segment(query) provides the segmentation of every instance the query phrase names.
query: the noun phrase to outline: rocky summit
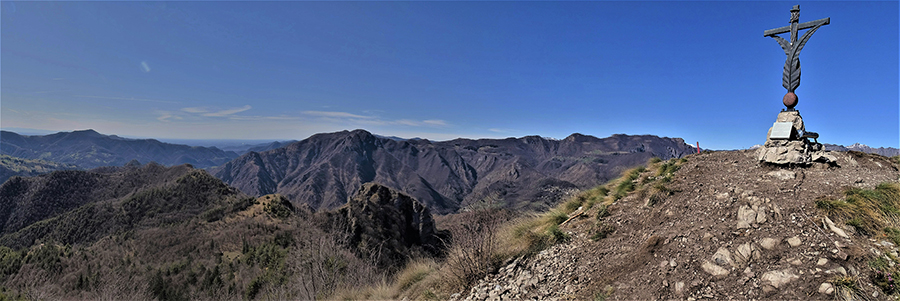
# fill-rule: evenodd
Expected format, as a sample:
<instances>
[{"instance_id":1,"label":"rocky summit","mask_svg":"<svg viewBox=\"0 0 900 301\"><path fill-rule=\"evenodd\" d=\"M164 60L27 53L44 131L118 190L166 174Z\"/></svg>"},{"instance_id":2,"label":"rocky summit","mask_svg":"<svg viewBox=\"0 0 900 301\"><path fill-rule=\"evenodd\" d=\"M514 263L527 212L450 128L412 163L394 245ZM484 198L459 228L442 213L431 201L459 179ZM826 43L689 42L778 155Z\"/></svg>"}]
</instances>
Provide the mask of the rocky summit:
<instances>
[{"instance_id":1,"label":"rocky summit","mask_svg":"<svg viewBox=\"0 0 900 301\"><path fill-rule=\"evenodd\" d=\"M436 229L434 220L429 209L409 196L376 183L367 183L343 206L332 211L321 212L338 230L342 230L349 235L346 244L355 247L382 267L402 267L410 257L426 255L431 256L437 255L442 247L441 236Z\"/></svg>"},{"instance_id":2,"label":"rocky summit","mask_svg":"<svg viewBox=\"0 0 900 301\"><path fill-rule=\"evenodd\" d=\"M690 156L665 186L668 196L654 200L646 194L633 193L606 208L609 214L584 214L559 227L571 237L568 242L555 245L534 255L513 259L469 289L451 296L456 300L758 300L828 300L840 297L849 300L887 299L892 282L878 281L889 277L876 268L879 259L897 255L897 247L888 237L867 235L854 226L832 220L817 205L817 201L840 199L847 190L874 188L885 182L896 183L900 178L896 160L858 152L832 152L834 164L814 164L808 168L790 168L759 164L754 150L707 152ZM649 169L634 180L635 185L653 177L655 170ZM606 238L597 236L598 224L610 230Z\"/></svg>"}]
</instances>

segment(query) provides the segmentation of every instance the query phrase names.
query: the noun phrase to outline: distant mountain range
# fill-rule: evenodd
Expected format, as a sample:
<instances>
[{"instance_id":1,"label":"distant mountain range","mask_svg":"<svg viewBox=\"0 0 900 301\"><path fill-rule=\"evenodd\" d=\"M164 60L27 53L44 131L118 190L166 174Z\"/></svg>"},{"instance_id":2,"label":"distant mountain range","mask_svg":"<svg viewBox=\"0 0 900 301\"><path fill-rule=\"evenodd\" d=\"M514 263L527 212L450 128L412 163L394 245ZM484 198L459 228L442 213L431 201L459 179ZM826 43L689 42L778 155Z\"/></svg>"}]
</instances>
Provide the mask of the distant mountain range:
<instances>
[{"instance_id":1,"label":"distant mountain range","mask_svg":"<svg viewBox=\"0 0 900 301\"><path fill-rule=\"evenodd\" d=\"M543 209L555 203L569 192L599 184L618 176L625 169L642 164L652 157L665 159L681 157L696 150L679 138L662 138L655 136L615 135L604 139L578 134L559 140L531 136L502 139L460 139L438 142L426 140L404 140L376 136L364 130L355 130L314 135L307 139L279 148L262 152L249 152L223 165L211 168L210 172L230 185L250 195L281 194L298 203L306 203L314 210L335 208L346 203L349 196L365 183L376 182L409 194L439 214L454 212L463 207L480 202L519 208Z\"/></svg>"},{"instance_id":2,"label":"distant mountain range","mask_svg":"<svg viewBox=\"0 0 900 301\"><path fill-rule=\"evenodd\" d=\"M883 156L890 157L896 156L900 155L900 149L889 147L885 148L885 147L874 148L864 144L856 143L846 147L841 145L827 144L822 144L826 150L837 151L858 151L866 153L878 154Z\"/></svg>"},{"instance_id":3,"label":"distant mountain range","mask_svg":"<svg viewBox=\"0 0 900 301\"><path fill-rule=\"evenodd\" d=\"M169 166L184 164L190 164L199 168L218 166L239 156L234 151L226 151L213 147L201 147L166 143L153 139L132 139L124 138L113 135L104 135L92 130L82 130L83 131L63 132L41 136L24 136L10 131L0 131L0 154L26 159L37 159L73 165L88 169L103 166L121 166L132 160L136 160L143 163L154 162Z\"/></svg>"}]
</instances>

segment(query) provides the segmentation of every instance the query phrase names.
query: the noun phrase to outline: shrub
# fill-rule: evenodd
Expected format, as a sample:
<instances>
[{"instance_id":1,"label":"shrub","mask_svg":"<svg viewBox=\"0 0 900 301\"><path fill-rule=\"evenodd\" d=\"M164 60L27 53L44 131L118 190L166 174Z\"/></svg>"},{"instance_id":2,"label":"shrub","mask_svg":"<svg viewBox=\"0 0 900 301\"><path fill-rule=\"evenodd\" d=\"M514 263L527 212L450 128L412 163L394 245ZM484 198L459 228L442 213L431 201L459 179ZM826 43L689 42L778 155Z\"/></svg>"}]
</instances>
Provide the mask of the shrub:
<instances>
[{"instance_id":1,"label":"shrub","mask_svg":"<svg viewBox=\"0 0 900 301\"><path fill-rule=\"evenodd\" d=\"M460 223L451 225L449 229L452 239L452 246L448 252L446 262L450 273L462 286L469 286L486 274L496 269L499 264L498 260L498 236L501 224L505 221L497 217L496 209L478 209L460 214L459 219Z\"/></svg>"},{"instance_id":2,"label":"shrub","mask_svg":"<svg viewBox=\"0 0 900 301\"><path fill-rule=\"evenodd\" d=\"M610 234L615 231L615 227L611 225L603 224L605 223L598 222L596 226L592 230L593 233L591 237L592 240L597 241L606 238Z\"/></svg>"},{"instance_id":3,"label":"shrub","mask_svg":"<svg viewBox=\"0 0 900 301\"><path fill-rule=\"evenodd\" d=\"M4 276L14 274L18 271L22 264L22 257L21 253L4 246L0 246L0 280Z\"/></svg>"},{"instance_id":4,"label":"shrub","mask_svg":"<svg viewBox=\"0 0 900 301\"><path fill-rule=\"evenodd\" d=\"M569 241L570 238L568 234L565 233L559 229L558 225L552 225L548 227L547 232L549 235L553 243L560 243Z\"/></svg>"}]
</instances>

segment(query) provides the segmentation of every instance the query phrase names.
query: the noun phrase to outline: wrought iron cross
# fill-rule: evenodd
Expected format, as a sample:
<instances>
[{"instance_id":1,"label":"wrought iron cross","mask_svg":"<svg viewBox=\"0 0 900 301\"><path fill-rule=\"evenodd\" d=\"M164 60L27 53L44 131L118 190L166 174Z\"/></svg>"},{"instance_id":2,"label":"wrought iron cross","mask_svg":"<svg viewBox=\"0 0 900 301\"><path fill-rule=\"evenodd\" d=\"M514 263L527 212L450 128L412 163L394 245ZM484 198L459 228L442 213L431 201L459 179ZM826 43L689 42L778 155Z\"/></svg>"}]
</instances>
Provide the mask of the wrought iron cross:
<instances>
[{"instance_id":1,"label":"wrought iron cross","mask_svg":"<svg viewBox=\"0 0 900 301\"><path fill-rule=\"evenodd\" d=\"M774 38L784 50L787 57L783 72L783 86L788 91L783 100L784 104L792 111L797 102L797 97L794 92L800 83L800 69L799 54L806 43L815 31L820 27L830 23L830 18L826 18L802 23L799 23L799 5L795 5L791 10L790 26L781 27L764 31L764 36ZM791 32L789 42L777 34ZM798 40L798 30L809 29Z\"/></svg>"}]
</instances>

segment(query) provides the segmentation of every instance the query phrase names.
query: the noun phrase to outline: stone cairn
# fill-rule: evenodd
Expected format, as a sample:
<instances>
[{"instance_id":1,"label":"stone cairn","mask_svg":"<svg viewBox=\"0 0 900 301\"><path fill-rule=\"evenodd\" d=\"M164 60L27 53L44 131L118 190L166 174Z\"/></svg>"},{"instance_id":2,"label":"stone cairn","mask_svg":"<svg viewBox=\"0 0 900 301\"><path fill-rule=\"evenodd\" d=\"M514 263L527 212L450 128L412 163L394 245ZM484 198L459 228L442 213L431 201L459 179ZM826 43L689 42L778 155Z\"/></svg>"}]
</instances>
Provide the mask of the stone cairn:
<instances>
[{"instance_id":1,"label":"stone cairn","mask_svg":"<svg viewBox=\"0 0 900 301\"><path fill-rule=\"evenodd\" d=\"M779 113L775 123L769 130L765 144L757 150L757 157L759 161L772 164L785 165L808 165L813 162L830 163L835 162L836 158L824 151L820 143L808 141L811 138L815 141L819 134L805 131L804 124L799 111L795 110L786 110ZM772 137L772 133L776 128L787 127L786 123L790 123L790 133L787 138L780 138L784 136Z\"/></svg>"},{"instance_id":2,"label":"stone cairn","mask_svg":"<svg viewBox=\"0 0 900 301\"><path fill-rule=\"evenodd\" d=\"M794 109L798 102L798 96L794 93L800 82L800 71L799 54L805 44L817 29L830 23L830 18L826 18L799 24L799 5L795 5L791 10L790 26L781 27L764 31L764 36L774 38L784 50L787 57L783 74L783 85L788 91L783 98L783 104L787 107L778 114L776 121L769 130L765 144L757 150L757 156L759 161L772 164L783 165L809 165L814 162L833 163L837 160L822 149L822 145L817 142L818 133L806 131L800 112ZM790 42L778 36L778 34L791 32ZM798 41L798 30L808 29ZM814 143L808 140L813 139Z\"/></svg>"}]
</instances>

